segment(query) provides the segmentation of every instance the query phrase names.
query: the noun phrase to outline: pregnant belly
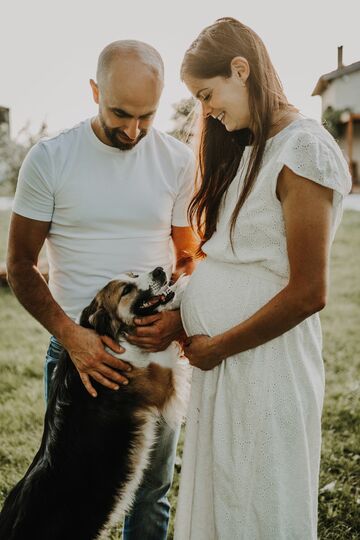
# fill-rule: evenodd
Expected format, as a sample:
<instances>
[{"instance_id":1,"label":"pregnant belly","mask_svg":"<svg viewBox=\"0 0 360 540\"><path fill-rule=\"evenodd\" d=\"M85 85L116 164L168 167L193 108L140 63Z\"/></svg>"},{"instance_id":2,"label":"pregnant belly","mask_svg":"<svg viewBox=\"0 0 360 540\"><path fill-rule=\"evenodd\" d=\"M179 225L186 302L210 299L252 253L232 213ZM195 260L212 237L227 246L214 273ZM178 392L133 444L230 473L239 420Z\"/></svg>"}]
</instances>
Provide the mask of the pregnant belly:
<instances>
[{"instance_id":1,"label":"pregnant belly","mask_svg":"<svg viewBox=\"0 0 360 540\"><path fill-rule=\"evenodd\" d=\"M181 304L181 313L184 327L187 335L204 334L212 336L223 332L247 319L264 305L285 286L284 280L275 276L265 269L256 265L228 264L208 258L200 262L190 279Z\"/></svg>"}]
</instances>

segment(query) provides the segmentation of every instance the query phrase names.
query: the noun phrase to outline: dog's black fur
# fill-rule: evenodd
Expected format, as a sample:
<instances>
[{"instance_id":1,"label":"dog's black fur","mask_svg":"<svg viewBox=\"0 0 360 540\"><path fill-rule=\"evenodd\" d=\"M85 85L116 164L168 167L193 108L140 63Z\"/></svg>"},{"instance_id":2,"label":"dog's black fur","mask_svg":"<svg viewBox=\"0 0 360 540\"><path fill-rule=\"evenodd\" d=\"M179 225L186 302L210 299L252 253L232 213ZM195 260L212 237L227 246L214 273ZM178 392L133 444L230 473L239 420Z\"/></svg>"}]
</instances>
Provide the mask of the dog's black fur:
<instances>
[{"instance_id":1,"label":"dog's black fur","mask_svg":"<svg viewBox=\"0 0 360 540\"><path fill-rule=\"evenodd\" d=\"M99 396L95 400L84 388L77 371L67 352L63 352L55 372L44 423L44 430L40 448L24 477L12 490L6 500L0 516L0 540L90 540L98 537L112 512L122 490L134 473L128 455L137 444L147 418L137 413L153 407L151 400L146 404L146 396L131 382L116 392L92 381ZM95 330L100 334L114 338L108 314L104 313L97 318ZM89 317L96 309L94 302L82 312L80 324L90 328Z\"/></svg>"}]
</instances>

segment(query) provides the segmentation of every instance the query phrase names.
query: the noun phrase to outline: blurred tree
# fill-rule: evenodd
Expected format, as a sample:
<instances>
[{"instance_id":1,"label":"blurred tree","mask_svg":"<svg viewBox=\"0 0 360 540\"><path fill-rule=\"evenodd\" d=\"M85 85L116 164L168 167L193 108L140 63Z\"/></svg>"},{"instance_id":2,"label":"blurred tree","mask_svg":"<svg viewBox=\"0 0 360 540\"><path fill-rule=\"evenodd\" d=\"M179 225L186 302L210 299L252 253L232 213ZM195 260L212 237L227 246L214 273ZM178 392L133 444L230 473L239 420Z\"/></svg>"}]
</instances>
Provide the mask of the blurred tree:
<instances>
[{"instance_id":1,"label":"blurred tree","mask_svg":"<svg viewBox=\"0 0 360 540\"><path fill-rule=\"evenodd\" d=\"M171 118L175 124L175 128L168 133L187 144L190 144L194 135L197 116L197 111L196 100L192 97L183 99L177 103L173 104L173 107L175 111Z\"/></svg>"},{"instance_id":2,"label":"blurred tree","mask_svg":"<svg viewBox=\"0 0 360 540\"><path fill-rule=\"evenodd\" d=\"M42 138L47 136L47 125L44 121L39 129L35 134L31 134L29 128L29 123L26 124L20 131L15 139L9 138L5 125L0 125L0 183L4 192L4 190L14 194L20 167L26 155L32 146Z\"/></svg>"}]
</instances>

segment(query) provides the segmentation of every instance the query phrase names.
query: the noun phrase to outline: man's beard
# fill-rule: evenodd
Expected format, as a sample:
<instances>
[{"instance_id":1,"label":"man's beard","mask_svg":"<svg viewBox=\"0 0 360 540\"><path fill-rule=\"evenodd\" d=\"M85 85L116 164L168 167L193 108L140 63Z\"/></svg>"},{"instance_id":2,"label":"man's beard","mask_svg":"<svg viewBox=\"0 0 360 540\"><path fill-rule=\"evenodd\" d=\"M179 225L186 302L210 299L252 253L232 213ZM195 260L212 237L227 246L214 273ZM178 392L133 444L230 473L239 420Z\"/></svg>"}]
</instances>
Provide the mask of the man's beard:
<instances>
[{"instance_id":1,"label":"man's beard","mask_svg":"<svg viewBox=\"0 0 360 540\"><path fill-rule=\"evenodd\" d=\"M124 139L127 139L127 135L119 128L109 128L106 124L102 116L99 115L101 125L104 132L107 138L111 143L112 146L117 148L120 150L130 150L136 146L142 138L146 135L148 130L141 130L137 138L132 142L129 138L129 142L122 141L118 137L119 133Z\"/></svg>"}]
</instances>

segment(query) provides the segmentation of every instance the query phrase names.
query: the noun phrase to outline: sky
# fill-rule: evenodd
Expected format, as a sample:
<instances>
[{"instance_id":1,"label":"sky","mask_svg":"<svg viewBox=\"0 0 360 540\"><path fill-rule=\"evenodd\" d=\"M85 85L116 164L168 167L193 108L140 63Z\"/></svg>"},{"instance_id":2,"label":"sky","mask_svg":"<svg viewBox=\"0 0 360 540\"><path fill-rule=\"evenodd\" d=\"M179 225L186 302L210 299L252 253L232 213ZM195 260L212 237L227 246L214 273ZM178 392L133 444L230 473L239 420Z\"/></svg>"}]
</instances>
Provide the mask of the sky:
<instances>
[{"instance_id":1,"label":"sky","mask_svg":"<svg viewBox=\"0 0 360 540\"><path fill-rule=\"evenodd\" d=\"M158 49L165 62L165 87L154 124L157 128L167 131L172 129L173 104L190 95L179 77L179 68L185 51L203 28L223 16L235 17L254 29L264 41L285 88L288 99L307 116L320 119L321 111L320 97L310 97L319 76L337 68L337 46L344 45L343 62L347 65L360 60L360 40L359 36L360 2L356 0L276 0L268 1L202 0L126 0L64 0L60 1L48 0L0 0L0 105L11 109L11 132L13 137L29 122L31 132L36 132L44 120L51 134L70 127L98 112L90 91L89 78L95 78L97 58L102 48L112 41L120 39L137 39L149 43Z\"/></svg>"}]
</instances>

